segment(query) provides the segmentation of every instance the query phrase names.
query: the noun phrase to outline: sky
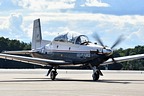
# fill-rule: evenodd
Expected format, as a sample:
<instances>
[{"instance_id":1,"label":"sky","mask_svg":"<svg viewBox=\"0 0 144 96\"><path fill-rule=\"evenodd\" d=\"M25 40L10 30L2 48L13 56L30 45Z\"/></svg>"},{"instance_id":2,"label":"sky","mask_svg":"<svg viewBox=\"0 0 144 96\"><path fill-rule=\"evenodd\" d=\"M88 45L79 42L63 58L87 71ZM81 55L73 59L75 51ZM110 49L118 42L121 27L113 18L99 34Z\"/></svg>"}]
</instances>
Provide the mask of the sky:
<instances>
[{"instance_id":1,"label":"sky","mask_svg":"<svg viewBox=\"0 0 144 96\"><path fill-rule=\"evenodd\" d=\"M126 39L119 45L115 48L133 48L136 46L140 45L144 45L144 10L143 12L144 6L144 0L0 0L0 36L2 36L6 38L15 39L28 43L31 42L32 35L33 29L33 20L40 18L41 22L41 27L43 38L43 39L48 40L53 40L54 37L58 36L58 34L67 33L77 33L87 35L92 42L97 42L94 38L95 33L100 35L99 36L102 40L104 44L110 47L111 47L120 35L123 35Z\"/></svg>"}]
</instances>

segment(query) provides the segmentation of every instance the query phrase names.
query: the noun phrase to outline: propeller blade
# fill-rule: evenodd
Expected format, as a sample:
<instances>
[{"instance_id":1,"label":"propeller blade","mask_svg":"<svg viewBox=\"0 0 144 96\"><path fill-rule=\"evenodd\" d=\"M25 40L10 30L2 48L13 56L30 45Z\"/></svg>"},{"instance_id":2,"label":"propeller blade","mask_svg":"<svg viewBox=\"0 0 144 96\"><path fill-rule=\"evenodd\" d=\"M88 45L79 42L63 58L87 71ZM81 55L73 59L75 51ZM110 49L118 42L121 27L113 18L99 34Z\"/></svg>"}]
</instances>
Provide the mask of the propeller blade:
<instances>
[{"instance_id":1,"label":"propeller blade","mask_svg":"<svg viewBox=\"0 0 144 96\"><path fill-rule=\"evenodd\" d=\"M114 55L110 55L109 58L111 58L114 64L118 63L117 62L114 58Z\"/></svg>"},{"instance_id":2,"label":"propeller blade","mask_svg":"<svg viewBox=\"0 0 144 96\"><path fill-rule=\"evenodd\" d=\"M121 43L121 41L125 40L124 39L122 34L116 41L111 48L112 49L117 46L117 45Z\"/></svg>"},{"instance_id":3,"label":"propeller blade","mask_svg":"<svg viewBox=\"0 0 144 96\"><path fill-rule=\"evenodd\" d=\"M114 58L113 55L111 58L114 63L116 64L117 63Z\"/></svg>"},{"instance_id":4,"label":"propeller blade","mask_svg":"<svg viewBox=\"0 0 144 96\"><path fill-rule=\"evenodd\" d=\"M98 35L98 34L95 33L95 36L93 36L96 41L98 41L99 44L104 47L104 45L102 41Z\"/></svg>"}]
</instances>

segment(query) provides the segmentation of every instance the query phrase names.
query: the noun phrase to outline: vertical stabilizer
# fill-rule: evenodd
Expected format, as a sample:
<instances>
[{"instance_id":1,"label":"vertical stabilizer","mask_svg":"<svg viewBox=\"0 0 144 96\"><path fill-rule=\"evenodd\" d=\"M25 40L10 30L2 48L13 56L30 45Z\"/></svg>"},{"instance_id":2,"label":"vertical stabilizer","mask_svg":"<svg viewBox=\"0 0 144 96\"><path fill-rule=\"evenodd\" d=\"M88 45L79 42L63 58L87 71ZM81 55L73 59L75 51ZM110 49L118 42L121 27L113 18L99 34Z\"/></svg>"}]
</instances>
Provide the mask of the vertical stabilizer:
<instances>
[{"instance_id":1,"label":"vertical stabilizer","mask_svg":"<svg viewBox=\"0 0 144 96\"><path fill-rule=\"evenodd\" d=\"M35 50L36 49L41 47L42 38L41 31L40 19L35 19L37 20L34 20L33 26L33 30L32 43L32 47L31 48Z\"/></svg>"}]
</instances>

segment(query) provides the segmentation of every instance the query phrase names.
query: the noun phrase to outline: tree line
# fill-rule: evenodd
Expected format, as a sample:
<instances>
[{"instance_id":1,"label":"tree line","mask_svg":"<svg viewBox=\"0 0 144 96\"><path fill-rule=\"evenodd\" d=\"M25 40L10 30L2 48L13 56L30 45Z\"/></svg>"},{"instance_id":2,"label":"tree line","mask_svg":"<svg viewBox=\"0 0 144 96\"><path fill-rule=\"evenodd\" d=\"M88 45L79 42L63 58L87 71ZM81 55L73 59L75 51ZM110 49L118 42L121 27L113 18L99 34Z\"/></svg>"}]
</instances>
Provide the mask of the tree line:
<instances>
[{"instance_id":1,"label":"tree line","mask_svg":"<svg viewBox=\"0 0 144 96\"><path fill-rule=\"evenodd\" d=\"M0 52L6 51L10 51L25 50L30 50L31 48L31 43L25 43L21 41L14 39L15 40L11 40L8 38L0 37ZM0 59L0 68L12 69L25 68L30 68L41 67L41 66L29 64L30 63L26 63L14 61L4 59Z\"/></svg>"},{"instance_id":2,"label":"tree line","mask_svg":"<svg viewBox=\"0 0 144 96\"><path fill-rule=\"evenodd\" d=\"M0 37L0 52L7 51L25 50L30 50L31 48L31 43L25 43L21 41L17 40L13 39L15 40L11 40L8 38ZM141 60L136 60L124 62L123 63L113 64L108 66L110 70L111 69L116 69L131 70L144 70L144 59L139 59ZM14 61L7 60L1 59L0 60L0 68L35 68L39 67L37 68L42 68L41 66L33 65L25 63ZM144 46L136 46L135 48L131 48L125 49L121 48L114 51L114 57L117 57L126 56L140 54L144 54ZM104 68L105 67L101 68L104 69Z\"/></svg>"},{"instance_id":3,"label":"tree line","mask_svg":"<svg viewBox=\"0 0 144 96\"><path fill-rule=\"evenodd\" d=\"M0 52L5 51L9 50L8 51L22 50L30 50L31 48L31 44L29 43L25 43L21 41L17 40L13 39L15 40L11 40L8 38L0 37Z\"/></svg>"},{"instance_id":4,"label":"tree line","mask_svg":"<svg viewBox=\"0 0 144 96\"><path fill-rule=\"evenodd\" d=\"M123 48L117 49L119 50L114 51L114 57L119 57L133 55L140 54L144 54L144 46L137 45L139 46L135 46L135 48L121 49ZM144 59L140 59L138 60L134 60L121 63L123 67L121 68L124 70L144 70Z\"/></svg>"}]
</instances>

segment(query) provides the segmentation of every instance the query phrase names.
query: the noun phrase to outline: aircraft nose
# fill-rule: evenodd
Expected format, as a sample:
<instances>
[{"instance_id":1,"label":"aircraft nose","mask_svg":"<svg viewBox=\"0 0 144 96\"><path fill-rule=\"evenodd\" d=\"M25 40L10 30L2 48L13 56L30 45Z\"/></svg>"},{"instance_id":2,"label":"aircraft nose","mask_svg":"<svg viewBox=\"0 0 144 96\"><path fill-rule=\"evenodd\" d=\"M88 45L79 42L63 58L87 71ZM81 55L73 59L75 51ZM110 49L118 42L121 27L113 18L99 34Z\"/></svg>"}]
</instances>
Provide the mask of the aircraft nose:
<instances>
[{"instance_id":1,"label":"aircraft nose","mask_svg":"<svg viewBox=\"0 0 144 96\"><path fill-rule=\"evenodd\" d=\"M105 53L108 55L109 55L113 54L113 50L111 49L105 49Z\"/></svg>"}]
</instances>

